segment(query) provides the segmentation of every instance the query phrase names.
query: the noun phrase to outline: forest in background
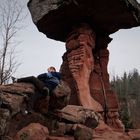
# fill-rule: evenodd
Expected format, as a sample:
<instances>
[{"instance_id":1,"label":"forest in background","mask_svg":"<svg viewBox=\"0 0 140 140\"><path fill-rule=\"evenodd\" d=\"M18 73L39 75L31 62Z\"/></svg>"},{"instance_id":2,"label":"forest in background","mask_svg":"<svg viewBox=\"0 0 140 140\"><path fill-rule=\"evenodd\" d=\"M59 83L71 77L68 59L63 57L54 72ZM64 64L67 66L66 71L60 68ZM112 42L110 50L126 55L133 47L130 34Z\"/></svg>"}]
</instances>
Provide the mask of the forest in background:
<instances>
[{"instance_id":1,"label":"forest in background","mask_svg":"<svg viewBox=\"0 0 140 140\"><path fill-rule=\"evenodd\" d=\"M114 91L117 93L120 107L120 115L121 119L125 125L126 130L127 129L134 128L140 128L140 77L139 73L137 69L132 70L134 71L127 73L125 71L122 77L116 76L115 75L111 81L111 85Z\"/></svg>"}]
</instances>

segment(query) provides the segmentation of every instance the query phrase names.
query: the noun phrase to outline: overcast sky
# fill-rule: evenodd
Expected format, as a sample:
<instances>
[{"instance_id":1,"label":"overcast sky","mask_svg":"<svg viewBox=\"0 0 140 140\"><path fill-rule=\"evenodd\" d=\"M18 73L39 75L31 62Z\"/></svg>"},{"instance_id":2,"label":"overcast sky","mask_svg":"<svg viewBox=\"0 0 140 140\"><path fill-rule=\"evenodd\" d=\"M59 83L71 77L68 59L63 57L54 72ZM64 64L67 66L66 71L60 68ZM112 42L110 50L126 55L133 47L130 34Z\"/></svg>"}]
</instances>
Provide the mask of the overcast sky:
<instances>
[{"instance_id":1,"label":"overcast sky","mask_svg":"<svg viewBox=\"0 0 140 140\"><path fill-rule=\"evenodd\" d=\"M22 41L22 43L18 46L18 50L20 50L18 54L18 58L21 63L22 63L18 70L17 71L14 76L19 77L34 75L35 76L41 73L46 71L49 66L55 66L58 71L62 63L62 55L64 54L65 50L65 44L61 42L50 39L49 39L43 34L38 31L36 27L33 23L29 14L26 20L26 25L28 25L25 29L25 30L20 33L19 36ZM108 69L110 76L115 75L121 75L124 71L128 72L134 69L135 68L139 70L140 73L140 27L125 30L121 30L112 35L113 41L109 44L110 58L109 62Z\"/></svg>"}]
</instances>

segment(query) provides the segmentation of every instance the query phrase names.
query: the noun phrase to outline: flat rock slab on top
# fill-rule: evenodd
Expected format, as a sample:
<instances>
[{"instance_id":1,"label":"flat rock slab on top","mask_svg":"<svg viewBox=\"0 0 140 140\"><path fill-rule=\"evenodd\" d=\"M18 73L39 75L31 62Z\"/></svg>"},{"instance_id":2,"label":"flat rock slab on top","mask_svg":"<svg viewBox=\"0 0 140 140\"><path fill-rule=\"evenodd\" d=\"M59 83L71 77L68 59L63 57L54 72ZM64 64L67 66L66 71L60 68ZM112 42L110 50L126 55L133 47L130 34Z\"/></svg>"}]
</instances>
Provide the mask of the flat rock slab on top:
<instances>
[{"instance_id":1,"label":"flat rock slab on top","mask_svg":"<svg viewBox=\"0 0 140 140\"><path fill-rule=\"evenodd\" d=\"M120 29L125 29L138 26L140 25L140 4L135 1L137 0L30 0L28 4L29 9L31 13L33 21L37 26L40 32L42 32L48 36L49 38L61 41L65 41L67 35L71 30L72 26L77 24L81 22L87 22L96 29L99 33L104 35L108 35L115 32Z\"/></svg>"}]
</instances>

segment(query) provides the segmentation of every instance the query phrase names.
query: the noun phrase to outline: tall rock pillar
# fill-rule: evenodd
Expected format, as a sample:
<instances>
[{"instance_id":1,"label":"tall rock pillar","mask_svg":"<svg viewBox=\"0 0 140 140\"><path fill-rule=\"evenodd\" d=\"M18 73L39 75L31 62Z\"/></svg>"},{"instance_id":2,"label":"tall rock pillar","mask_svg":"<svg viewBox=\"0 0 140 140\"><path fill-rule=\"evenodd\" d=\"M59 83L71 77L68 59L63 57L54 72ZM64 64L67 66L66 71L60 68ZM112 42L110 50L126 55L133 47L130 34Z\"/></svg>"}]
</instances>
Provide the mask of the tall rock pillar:
<instances>
[{"instance_id":1,"label":"tall rock pillar","mask_svg":"<svg viewBox=\"0 0 140 140\"><path fill-rule=\"evenodd\" d=\"M118 117L118 102L115 94L111 89L109 81L109 75L107 71L107 67L109 58L109 52L107 49L108 42L110 41L110 38L102 39L100 36L100 39L102 43L98 44L98 42L96 45L96 41L99 37L96 34L94 30L89 25L85 23L82 23L77 26L75 26L71 32L69 34L66 41L66 52L63 57L63 63L61 69L63 79L68 82L72 90L72 94L70 100L70 104L82 105L86 108L89 108L96 111L101 113L103 117L105 122L113 128L116 129L122 130L123 126L121 122L119 121ZM102 45L103 46L98 46L98 45Z\"/></svg>"}]
</instances>

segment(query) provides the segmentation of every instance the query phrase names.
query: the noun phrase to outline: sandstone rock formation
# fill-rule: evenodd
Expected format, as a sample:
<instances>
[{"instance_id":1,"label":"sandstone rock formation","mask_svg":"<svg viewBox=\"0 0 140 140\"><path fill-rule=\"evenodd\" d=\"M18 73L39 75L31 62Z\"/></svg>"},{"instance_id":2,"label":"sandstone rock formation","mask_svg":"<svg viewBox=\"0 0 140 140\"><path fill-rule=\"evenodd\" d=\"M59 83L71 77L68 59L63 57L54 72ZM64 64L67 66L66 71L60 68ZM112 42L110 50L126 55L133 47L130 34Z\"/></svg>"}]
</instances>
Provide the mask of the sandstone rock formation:
<instances>
[{"instance_id":1,"label":"sandstone rock formation","mask_svg":"<svg viewBox=\"0 0 140 140\"><path fill-rule=\"evenodd\" d=\"M51 96L52 100L51 98L49 105L49 112L48 109L48 104L45 99L38 99L35 104L31 112L30 112L28 104L30 98L37 93L37 89L33 84L29 83L16 83L8 85L4 85L0 86L0 139L3 140L35 140L33 139L42 140L93 140L91 139L100 140L105 139L110 140L114 139L127 140L137 138L139 138L139 134L140 130L132 130L127 133L113 131L113 129L104 123L104 120L101 114L96 112L91 109L85 108L83 106L73 105L67 105L70 98L71 91L68 87L67 82L61 81L61 84L56 88ZM113 114L115 113L108 112L110 117L113 118L111 124L116 123L116 118L118 118L118 114Z\"/></svg>"},{"instance_id":2,"label":"sandstone rock formation","mask_svg":"<svg viewBox=\"0 0 140 140\"><path fill-rule=\"evenodd\" d=\"M53 139L51 140L58 139L70 139L74 139L74 132L77 138L78 131L84 131L89 132L91 138L92 136L92 128L94 128L98 125L99 117L94 111L84 108L81 106L67 106L66 99L69 95L70 91L65 82L61 81L61 85L58 86L54 91L53 95L51 96L57 105L58 106L53 106L54 102L50 102L49 105L51 110L46 110L47 106L46 105L46 99L38 99L42 102L36 101L36 102L30 113L28 106L29 99L37 92L35 86L30 83L16 83L4 86L0 86L0 97L1 101L0 106L0 140L32 140L36 139L38 140ZM58 104L61 100L61 106ZM64 109L62 105L66 106Z\"/></svg>"},{"instance_id":3,"label":"sandstone rock formation","mask_svg":"<svg viewBox=\"0 0 140 140\"><path fill-rule=\"evenodd\" d=\"M116 140L120 139L121 140L132 140L138 138L140 138L139 134L140 130L131 130L127 133L117 132L112 130L109 126L105 124L100 113L94 112L93 110L85 108L82 106L72 105L68 105L60 110L60 106L55 110L51 110L48 112L42 113L42 107L36 109L36 106L40 106L38 101L31 112L28 112L27 103L28 105L28 98L35 94L36 90L33 84L27 83L15 83L10 85L0 86L0 96L1 100L0 109L0 139L3 140L93 140L112 140L112 139ZM55 91L55 96L59 95L58 100L61 100L61 102L65 101L63 97L70 96L66 92L65 96L62 96L63 92L62 93L59 91L63 91L68 91L63 88L65 87L69 88L65 85L61 90L56 89L60 92ZM46 101L41 101L44 102L44 106ZM21 97L23 100L19 100ZM14 103L14 108L12 107ZM54 100L57 101L57 99Z\"/></svg>"},{"instance_id":4,"label":"sandstone rock formation","mask_svg":"<svg viewBox=\"0 0 140 140\"><path fill-rule=\"evenodd\" d=\"M30 0L28 5L33 21L41 32L45 33L50 38L66 42L66 51L63 56L63 62L61 67L62 81L56 88L50 98L49 103L47 97L43 99L38 99L31 110L29 110L29 102L33 96L37 94L38 92L35 86L30 83L17 83L0 87L0 130L0 136L2 140L32 140L36 139L41 140L96 140L130 140L139 138L139 130L134 130L124 134L124 126L119 118L118 110L119 111L118 101L115 93L111 90L107 68L109 57L109 52L107 48L108 44L111 40L109 37L110 34L115 32L120 29L135 27L140 25L140 5L134 0L97 0L52 0Z\"/></svg>"},{"instance_id":5,"label":"sandstone rock formation","mask_svg":"<svg viewBox=\"0 0 140 140\"><path fill-rule=\"evenodd\" d=\"M72 26L78 23L85 22L89 23L91 26L96 28L101 35L105 37L107 35L115 32L120 29L129 28L140 25L140 7L136 0L104 0L85 0L87 1L81 0L31 0L28 4L29 9L31 13L33 21L37 26L39 30L40 31L47 35L47 37L57 40L64 41L66 41L67 37L67 35L71 32L72 28Z\"/></svg>"},{"instance_id":6,"label":"sandstone rock formation","mask_svg":"<svg viewBox=\"0 0 140 140\"><path fill-rule=\"evenodd\" d=\"M79 103L83 106L87 108L89 108L99 112L99 111L103 111L103 109L101 105L95 100L91 97L90 90L89 81L91 73L94 69L94 59L92 50L96 49L95 48L95 34L90 27L86 24L82 24L81 27L79 27L72 31L69 36L66 42L66 47L67 51L66 55L68 63L68 66L71 74L76 83L76 87L79 100Z\"/></svg>"},{"instance_id":7,"label":"sandstone rock formation","mask_svg":"<svg viewBox=\"0 0 140 140\"><path fill-rule=\"evenodd\" d=\"M109 77L107 69L109 53L107 49L108 43L112 40L109 37L110 34L115 32L120 29L124 28L128 28L135 27L140 25L140 5L136 2L138 1L122 0L109 1L103 0L104 1L90 0L85 1L81 0L67 0L69 1L61 0L45 0L41 1L37 0L29 1L28 5L33 21L36 25L39 30L45 34L50 38L66 42L66 52L63 57L63 63L61 67L61 71L63 80L68 82L72 92L70 98L70 104L77 105L81 105L88 108L92 109L101 113L103 117L105 123L109 125L112 129L120 131L124 131L123 125L119 119L118 110L119 110L117 98L115 93L111 89L109 82Z\"/></svg>"},{"instance_id":8,"label":"sandstone rock formation","mask_svg":"<svg viewBox=\"0 0 140 140\"><path fill-rule=\"evenodd\" d=\"M107 49L106 48L102 49L95 48L96 42L95 44L96 33L92 30L88 24L82 23L71 32L66 42L66 46L67 52L64 54L63 59L63 63L61 67L62 76L64 80L68 82L72 91L70 100L70 104L81 105L87 108L89 108L101 113L103 117L105 122L111 127L116 130L123 131L124 129L123 125L119 119L118 110L118 102L115 94L111 89L109 82L109 78L107 70L108 59L109 53ZM67 73L64 71L67 70Z\"/></svg>"}]
</instances>

